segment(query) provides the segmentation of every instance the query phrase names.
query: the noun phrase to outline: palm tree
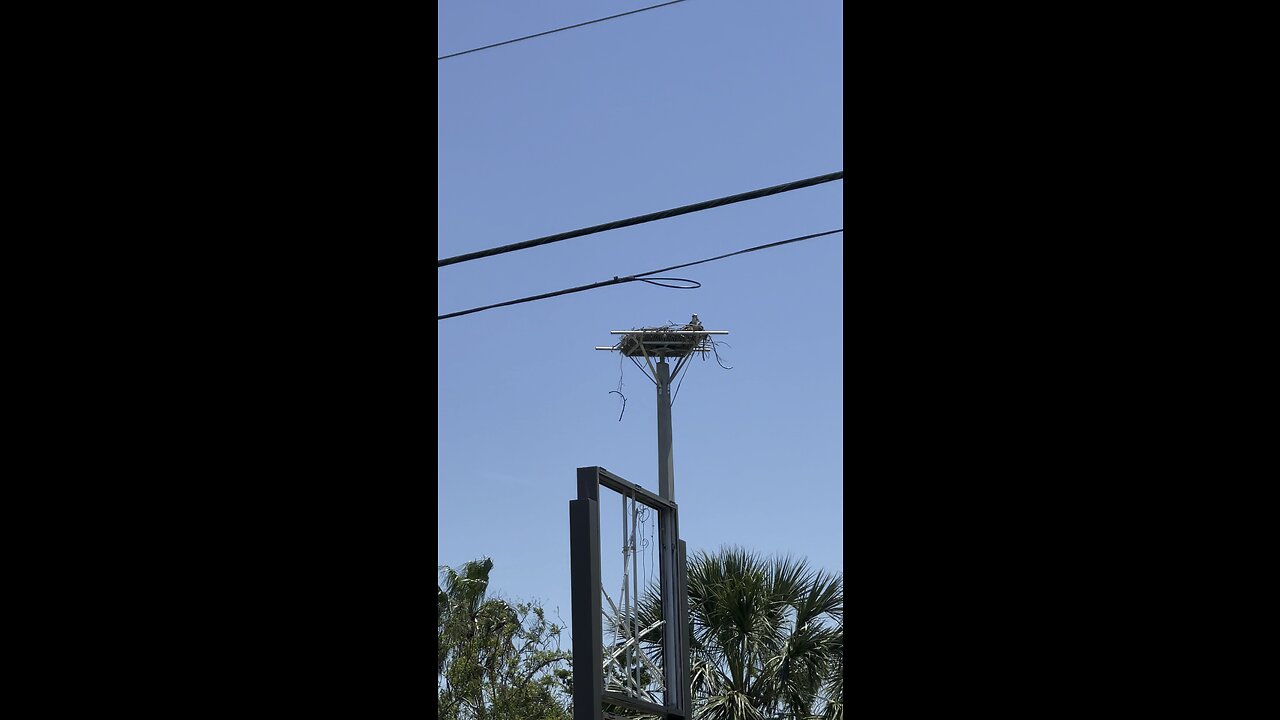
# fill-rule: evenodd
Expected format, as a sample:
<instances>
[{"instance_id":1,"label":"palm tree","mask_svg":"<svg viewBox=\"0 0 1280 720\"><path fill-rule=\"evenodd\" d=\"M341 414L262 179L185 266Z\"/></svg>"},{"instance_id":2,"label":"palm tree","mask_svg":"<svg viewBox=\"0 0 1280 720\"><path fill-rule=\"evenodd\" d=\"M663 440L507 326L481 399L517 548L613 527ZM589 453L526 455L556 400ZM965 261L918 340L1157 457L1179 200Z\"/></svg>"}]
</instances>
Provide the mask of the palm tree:
<instances>
[{"instance_id":1,"label":"palm tree","mask_svg":"<svg viewBox=\"0 0 1280 720\"><path fill-rule=\"evenodd\" d=\"M840 720L843 716L842 680L843 622L843 576L812 569L805 560L788 557L770 559L740 548L723 548L714 553L700 552L690 559L688 569L692 685L696 717L700 720L801 720L820 717ZM661 604L655 587L649 589L642 610L641 624L645 625L661 617ZM651 642L647 650L657 663L661 661L661 646Z\"/></svg>"},{"instance_id":2,"label":"palm tree","mask_svg":"<svg viewBox=\"0 0 1280 720\"><path fill-rule=\"evenodd\" d=\"M493 563L490 557L464 563L459 571L449 567L441 567L444 577L444 587L438 587L438 633L442 640L438 648L438 672L442 672L449 654L459 641L474 636L477 619L485 598Z\"/></svg>"}]
</instances>

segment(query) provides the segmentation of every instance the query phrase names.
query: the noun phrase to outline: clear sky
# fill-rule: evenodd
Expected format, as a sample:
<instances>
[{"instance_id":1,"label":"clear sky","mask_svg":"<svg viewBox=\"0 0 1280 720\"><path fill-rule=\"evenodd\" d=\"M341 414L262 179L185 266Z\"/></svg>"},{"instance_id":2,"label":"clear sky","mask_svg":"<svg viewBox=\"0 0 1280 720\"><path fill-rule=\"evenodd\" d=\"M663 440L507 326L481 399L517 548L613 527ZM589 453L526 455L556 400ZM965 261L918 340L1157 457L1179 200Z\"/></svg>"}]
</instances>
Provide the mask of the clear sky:
<instances>
[{"instance_id":1,"label":"clear sky","mask_svg":"<svg viewBox=\"0 0 1280 720\"><path fill-rule=\"evenodd\" d=\"M653 383L616 354L592 350L617 341L608 331L688 321L695 312L707 328L731 331L721 357L732 370L694 359L673 407L675 496L690 553L735 543L766 554L796 554L827 570L843 572L843 369L844 363L843 232L671 272L703 283L699 290L678 290L630 283L438 321L438 565L456 565L484 555L495 559L492 590L508 598L539 599L570 621L568 502L576 496L575 468L596 464L657 492L656 403ZM674 5L438 62L438 257L442 258L843 170L843 4L836 0L689 0ZM805 189L438 269L437 315L664 267L843 226L843 180ZM439 0L437 56L657 4L591 0ZM620 373L627 402L621 423L618 390Z\"/></svg>"}]
</instances>

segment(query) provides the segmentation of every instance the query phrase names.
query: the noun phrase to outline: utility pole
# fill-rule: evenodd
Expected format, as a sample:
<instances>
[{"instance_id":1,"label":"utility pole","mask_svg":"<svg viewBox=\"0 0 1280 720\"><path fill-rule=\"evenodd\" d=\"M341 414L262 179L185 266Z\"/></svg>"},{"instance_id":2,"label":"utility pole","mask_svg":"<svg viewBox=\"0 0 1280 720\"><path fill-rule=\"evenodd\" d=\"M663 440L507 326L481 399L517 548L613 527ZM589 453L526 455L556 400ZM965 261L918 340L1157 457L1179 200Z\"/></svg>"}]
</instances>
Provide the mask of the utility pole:
<instances>
[{"instance_id":1,"label":"utility pole","mask_svg":"<svg viewBox=\"0 0 1280 720\"><path fill-rule=\"evenodd\" d=\"M658 496L674 505L674 473L671 383L692 356L713 351L710 335L727 335L728 331L705 331L694 313L690 322L681 327L669 326L610 332L623 337L616 345L594 349L620 352L644 370L637 359L642 357L649 370L647 374L656 385L658 445ZM684 543L680 538L676 513L659 514L658 531L660 540L659 567L662 588L680 589L676 592L662 592L663 629L665 705L669 708L691 708L687 622L687 597ZM679 358L673 370L667 362L667 358Z\"/></svg>"},{"instance_id":2,"label":"utility pole","mask_svg":"<svg viewBox=\"0 0 1280 720\"><path fill-rule=\"evenodd\" d=\"M658 478L659 496L674 501L674 464L672 442L671 392L669 366L665 358L661 358L656 366L658 443Z\"/></svg>"},{"instance_id":3,"label":"utility pole","mask_svg":"<svg viewBox=\"0 0 1280 720\"><path fill-rule=\"evenodd\" d=\"M674 466L673 461L670 380L669 366L664 358L660 358L656 368L658 438L658 464L659 496L674 502ZM660 518L658 528L661 545L659 570L666 587L678 587L674 577L676 569L668 559L675 557L679 532L675 522L663 523ZM680 684L676 663L668 662L664 666L665 686L668 690L669 704L676 704L675 695ZM664 647L676 649L682 646L678 623L668 621L663 627ZM662 597L663 618L679 618L678 598L672 593Z\"/></svg>"},{"instance_id":4,"label":"utility pole","mask_svg":"<svg viewBox=\"0 0 1280 720\"><path fill-rule=\"evenodd\" d=\"M642 368L636 358L644 358L657 389L658 466L659 496L674 502L674 464L672 444L671 382L694 354L705 354L711 350L710 335L727 335L728 331L704 330L697 314L693 314L690 322L681 327L672 326L609 331L614 335L623 335L622 341L613 346L606 347L598 346L595 350L618 351L629 357ZM667 361L670 356L678 359L675 369L671 369Z\"/></svg>"}]
</instances>

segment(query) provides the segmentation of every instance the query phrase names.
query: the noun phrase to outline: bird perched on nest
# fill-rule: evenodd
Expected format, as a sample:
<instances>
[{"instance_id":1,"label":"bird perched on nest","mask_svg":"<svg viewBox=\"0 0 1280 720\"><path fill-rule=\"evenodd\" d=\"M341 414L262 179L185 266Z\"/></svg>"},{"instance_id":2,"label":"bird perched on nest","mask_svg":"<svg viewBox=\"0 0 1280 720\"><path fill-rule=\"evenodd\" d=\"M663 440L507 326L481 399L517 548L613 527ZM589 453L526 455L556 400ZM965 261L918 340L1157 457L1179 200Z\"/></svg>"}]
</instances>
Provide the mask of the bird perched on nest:
<instances>
[{"instance_id":1,"label":"bird perched on nest","mask_svg":"<svg viewBox=\"0 0 1280 720\"><path fill-rule=\"evenodd\" d=\"M699 331L703 330L703 326L699 320L697 314L692 314L692 318L690 322L684 326L683 330L692 331Z\"/></svg>"}]
</instances>

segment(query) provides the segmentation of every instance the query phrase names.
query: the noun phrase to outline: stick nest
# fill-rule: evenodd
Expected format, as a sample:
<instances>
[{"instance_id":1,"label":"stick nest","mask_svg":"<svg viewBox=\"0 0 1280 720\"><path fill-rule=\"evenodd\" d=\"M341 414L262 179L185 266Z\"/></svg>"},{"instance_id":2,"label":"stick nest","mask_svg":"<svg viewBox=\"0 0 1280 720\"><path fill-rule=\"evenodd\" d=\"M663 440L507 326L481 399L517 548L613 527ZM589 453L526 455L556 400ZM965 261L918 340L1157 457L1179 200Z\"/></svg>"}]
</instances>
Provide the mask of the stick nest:
<instances>
[{"instance_id":1,"label":"stick nest","mask_svg":"<svg viewBox=\"0 0 1280 720\"><path fill-rule=\"evenodd\" d=\"M634 334L625 334L616 346L623 355L631 357L642 357L646 355L653 357L683 357L694 352L706 352L709 348L709 335L675 334L674 330L700 330L702 327L667 325L658 327L635 329Z\"/></svg>"}]
</instances>

